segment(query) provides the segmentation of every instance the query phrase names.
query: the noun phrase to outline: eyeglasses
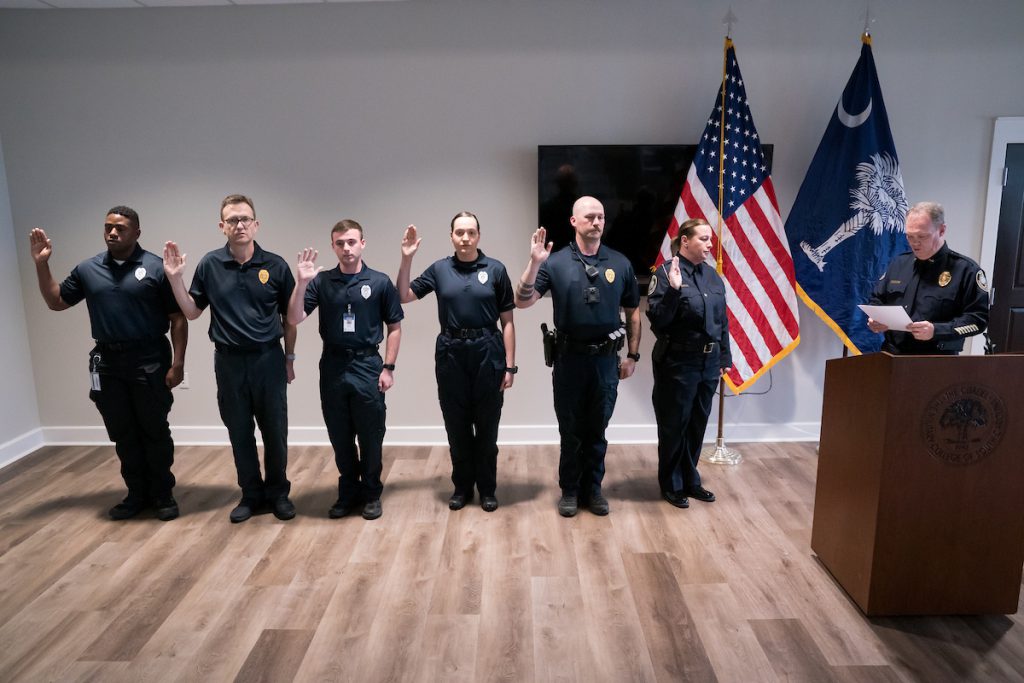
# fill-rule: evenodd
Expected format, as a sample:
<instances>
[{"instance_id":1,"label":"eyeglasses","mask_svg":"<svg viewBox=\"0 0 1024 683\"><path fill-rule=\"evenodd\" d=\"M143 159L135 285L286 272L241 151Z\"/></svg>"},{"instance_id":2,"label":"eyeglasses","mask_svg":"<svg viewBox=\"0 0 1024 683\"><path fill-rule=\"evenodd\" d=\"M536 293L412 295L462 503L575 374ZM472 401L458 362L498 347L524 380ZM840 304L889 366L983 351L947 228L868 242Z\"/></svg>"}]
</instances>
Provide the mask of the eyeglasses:
<instances>
[{"instance_id":1,"label":"eyeglasses","mask_svg":"<svg viewBox=\"0 0 1024 683\"><path fill-rule=\"evenodd\" d=\"M241 217L232 217L224 220L223 222L228 226L233 228L239 226L248 227L255 221L255 217L246 216Z\"/></svg>"}]
</instances>

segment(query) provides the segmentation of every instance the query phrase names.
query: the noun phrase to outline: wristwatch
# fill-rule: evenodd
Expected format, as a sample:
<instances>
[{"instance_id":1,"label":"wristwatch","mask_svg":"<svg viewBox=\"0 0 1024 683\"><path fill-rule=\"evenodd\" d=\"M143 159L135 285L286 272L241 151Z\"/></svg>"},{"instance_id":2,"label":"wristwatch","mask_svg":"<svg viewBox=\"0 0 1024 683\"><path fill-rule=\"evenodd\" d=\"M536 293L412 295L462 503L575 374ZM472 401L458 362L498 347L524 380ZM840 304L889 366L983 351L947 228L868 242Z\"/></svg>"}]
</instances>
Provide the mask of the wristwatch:
<instances>
[{"instance_id":1,"label":"wristwatch","mask_svg":"<svg viewBox=\"0 0 1024 683\"><path fill-rule=\"evenodd\" d=\"M386 363L382 365L383 369L385 369L394 372L395 368L396 367L394 363Z\"/></svg>"},{"instance_id":2,"label":"wristwatch","mask_svg":"<svg viewBox=\"0 0 1024 683\"><path fill-rule=\"evenodd\" d=\"M635 362L639 362L641 358L641 356L639 352L635 353L628 353L626 354L627 358L634 360Z\"/></svg>"},{"instance_id":3,"label":"wristwatch","mask_svg":"<svg viewBox=\"0 0 1024 683\"><path fill-rule=\"evenodd\" d=\"M512 367L507 367L505 368L505 372L513 375L517 373L519 369L518 366L510 366Z\"/></svg>"},{"instance_id":4,"label":"wristwatch","mask_svg":"<svg viewBox=\"0 0 1024 683\"><path fill-rule=\"evenodd\" d=\"M286 352L285 357L287 361L294 361L296 358L296 354L292 353L287 353Z\"/></svg>"}]
</instances>

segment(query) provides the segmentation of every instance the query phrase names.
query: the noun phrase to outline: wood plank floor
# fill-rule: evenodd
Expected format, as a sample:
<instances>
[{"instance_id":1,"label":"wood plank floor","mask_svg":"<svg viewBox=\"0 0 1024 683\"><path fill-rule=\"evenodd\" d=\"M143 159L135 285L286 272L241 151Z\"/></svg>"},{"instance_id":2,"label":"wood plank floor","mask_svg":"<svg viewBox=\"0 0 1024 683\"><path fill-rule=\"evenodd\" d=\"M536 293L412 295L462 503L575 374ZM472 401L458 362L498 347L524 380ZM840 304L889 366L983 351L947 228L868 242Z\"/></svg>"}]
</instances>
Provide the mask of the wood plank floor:
<instances>
[{"instance_id":1,"label":"wood plank floor","mask_svg":"<svg viewBox=\"0 0 1024 683\"><path fill-rule=\"evenodd\" d=\"M327 447L293 447L289 470L299 517L285 524L266 514L234 526L226 518L238 495L228 448L180 447L175 468L183 517L166 524L147 515L127 522L109 522L104 512L123 495L112 447L47 447L0 471L0 681L930 681L1024 681L1024 617L864 619L809 550L817 455L812 444L738 444L746 459L738 467L703 466L705 481L719 501L675 510L657 497L654 446L612 446L605 488L613 514L558 517L555 446L504 447L499 463L499 511L488 515L475 504L453 514L445 506L450 490L447 448L385 448L384 516L376 521L326 519L337 479Z\"/></svg>"}]
</instances>

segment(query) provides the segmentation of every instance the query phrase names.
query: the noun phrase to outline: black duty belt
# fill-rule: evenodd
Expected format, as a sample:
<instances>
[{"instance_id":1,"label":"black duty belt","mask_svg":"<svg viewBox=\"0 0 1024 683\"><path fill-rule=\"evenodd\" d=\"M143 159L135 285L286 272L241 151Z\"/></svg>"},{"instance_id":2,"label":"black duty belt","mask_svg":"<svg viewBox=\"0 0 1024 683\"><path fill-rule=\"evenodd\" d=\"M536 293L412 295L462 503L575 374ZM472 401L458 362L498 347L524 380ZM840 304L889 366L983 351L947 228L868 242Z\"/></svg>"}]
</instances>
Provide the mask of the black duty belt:
<instances>
[{"instance_id":1,"label":"black duty belt","mask_svg":"<svg viewBox=\"0 0 1024 683\"><path fill-rule=\"evenodd\" d=\"M459 328L445 327L442 334L454 339L475 339L495 334L498 330L493 327L475 328Z\"/></svg>"},{"instance_id":2,"label":"black duty belt","mask_svg":"<svg viewBox=\"0 0 1024 683\"><path fill-rule=\"evenodd\" d=\"M557 344L559 351L569 353L584 355L612 355L616 353L617 349L616 340L607 340L596 342L587 342L573 339L566 336L561 336L558 340Z\"/></svg>"},{"instance_id":3,"label":"black duty belt","mask_svg":"<svg viewBox=\"0 0 1024 683\"><path fill-rule=\"evenodd\" d=\"M324 344L324 354L334 357L338 357L348 359L360 358L377 355L379 346L370 346L358 348L350 348L335 344Z\"/></svg>"},{"instance_id":4,"label":"black duty belt","mask_svg":"<svg viewBox=\"0 0 1024 683\"><path fill-rule=\"evenodd\" d=\"M698 353L709 354L715 351L719 343L715 341L705 341L697 339L689 340L674 340L665 336L662 341L666 342L670 352L693 353Z\"/></svg>"},{"instance_id":5,"label":"black duty belt","mask_svg":"<svg viewBox=\"0 0 1024 683\"><path fill-rule=\"evenodd\" d=\"M259 353L265 350L275 347L280 348L280 337L273 340L251 344L239 345L231 345L219 343L215 343L215 348L218 352L235 355L240 354L250 354Z\"/></svg>"},{"instance_id":6,"label":"black duty belt","mask_svg":"<svg viewBox=\"0 0 1024 683\"><path fill-rule=\"evenodd\" d=\"M96 348L103 352L124 352L140 350L150 350L158 347L167 340L163 337L150 339L129 341L107 342L96 342Z\"/></svg>"}]
</instances>

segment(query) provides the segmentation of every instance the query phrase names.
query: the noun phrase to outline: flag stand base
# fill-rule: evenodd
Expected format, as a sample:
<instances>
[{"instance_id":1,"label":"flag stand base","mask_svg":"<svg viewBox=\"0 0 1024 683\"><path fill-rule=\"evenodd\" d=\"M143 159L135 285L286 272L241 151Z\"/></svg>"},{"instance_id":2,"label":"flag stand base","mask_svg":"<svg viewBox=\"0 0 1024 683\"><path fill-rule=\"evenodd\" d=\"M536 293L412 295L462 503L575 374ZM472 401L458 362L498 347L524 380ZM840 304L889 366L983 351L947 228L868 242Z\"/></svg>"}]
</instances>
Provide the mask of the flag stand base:
<instances>
[{"instance_id":1,"label":"flag stand base","mask_svg":"<svg viewBox=\"0 0 1024 683\"><path fill-rule=\"evenodd\" d=\"M702 450L701 455L701 459L708 463L727 465L738 465L742 459L742 454L735 450L730 449L725 445L724 438L717 438L715 448L708 447Z\"/></svg>"}]
</instances>

